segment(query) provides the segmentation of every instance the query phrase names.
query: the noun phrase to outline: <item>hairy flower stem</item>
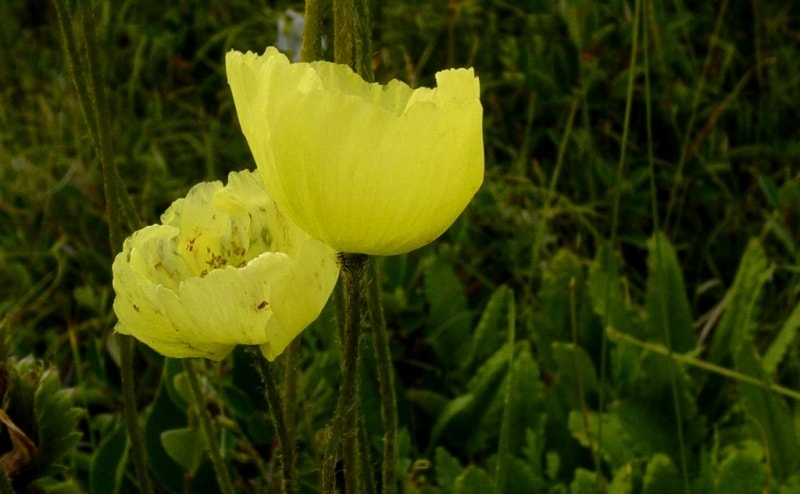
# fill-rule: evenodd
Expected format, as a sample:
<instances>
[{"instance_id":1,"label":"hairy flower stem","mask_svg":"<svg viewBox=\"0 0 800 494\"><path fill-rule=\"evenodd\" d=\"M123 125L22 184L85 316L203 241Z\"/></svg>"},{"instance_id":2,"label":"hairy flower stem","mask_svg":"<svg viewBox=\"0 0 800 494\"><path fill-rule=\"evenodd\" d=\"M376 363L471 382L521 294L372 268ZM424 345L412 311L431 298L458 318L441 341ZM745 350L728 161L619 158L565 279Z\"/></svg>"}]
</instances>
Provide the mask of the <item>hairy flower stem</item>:
<instances>
[{"instance_id":1,"label":"hairy flower stem","mask_svg":"<svg viewBox=\"0 0 800 494\"><path fill-rule=\"evenodd\" d=\"M220 447L213 429L209 412L207 408L200 384L191 359L182 359L183 368L188 380L191 396L195 410L195 414L200 424L201 431L206 442L207 448L217 479L220 490L223 494L235 494L235 490L231 481L227 467L224 462L220 452Z\"/></svg>"},{"instance_id":2,"label":"hairy flower stem","mask_svg":"<svg viewBox=\"0 0 800 494\"><path fill-rule=\"evenodd\" d=\"M331 436L323 459L322 480L322 493L333 493L335 488L334 470L336 462L335 455L341 441L346 493L351 494L360 494L360 489L359 428L363 422L360 418L359 375L359 351L360 347L362 288L365 271L369 257L361 254L348 254L342 253L339 258L342 268L346 298L341 361L342 374L337 405L334 416Z\"/></svg>"},{"instance_id":3,"label":"hairy flower stem","mask_svg":"<svg viewBox=\"0 0 800 494\"><path fill-rule=\"evenodd\" d=\"M321 58L321 20L319 0L306 0L305 4L304 19L304 25L301 49L301 61L305 62L309 62L317 60Z\"/></svg>"},{"instance_id":4,"label":"hairy flower stem","mask_svg":"<svg viewBox=\"0 0 800 494\"><path fill-rule=\"evenodd\" d=\"M280 395L272 370L272 365L263 356L257 346L250 348L254 363L265 387L266 397L272 413L275 427L280 443L283 478L281 493L290 494L297 492L299 486L297 481L295 445L285 417Z\"/></svg>"},{"instance_id":5,"label":"hairy flower stem","mask_svg":"<svg viewBox=\"0 0 800 494\"><path fill-rule=\"evenodd\" d=\"M78 101L101 165L107 219L109 227L109 237L112 253L120 252L122 245L122 225L125 218L131 226L138 227L139 221L112 157L108 113L100 67L100 57L95 27L97 23L91 1L80 2L76 8L75 17L70 3L58 1L54 3L65 55L66 64L78 97ZM139 426L134 385L133 356L134 348L131 338L117 334L117 341L120 352L120 369L123 398L123 410L128 436L131 442L131 454L135 467L139 491L143 494L153 494L153 486L148 471L142 431Z\"/></svg>"},{"instance_id":6,"label":"hairy flower stem","mask_svg":"<svg viewBox=\"0 0 800 494\"><path fill-rule=\"evenodd\" d=\"M395 494L397 490L396 472L397 468L397 433L398 423L395 390L393 366L386 327L380 295L380 288L376 264L374 260L370 264L367 274L367 302L375 355L381 407L381 416L384 434L382 466L382 494Z\"/></svg>"}]
</instances>

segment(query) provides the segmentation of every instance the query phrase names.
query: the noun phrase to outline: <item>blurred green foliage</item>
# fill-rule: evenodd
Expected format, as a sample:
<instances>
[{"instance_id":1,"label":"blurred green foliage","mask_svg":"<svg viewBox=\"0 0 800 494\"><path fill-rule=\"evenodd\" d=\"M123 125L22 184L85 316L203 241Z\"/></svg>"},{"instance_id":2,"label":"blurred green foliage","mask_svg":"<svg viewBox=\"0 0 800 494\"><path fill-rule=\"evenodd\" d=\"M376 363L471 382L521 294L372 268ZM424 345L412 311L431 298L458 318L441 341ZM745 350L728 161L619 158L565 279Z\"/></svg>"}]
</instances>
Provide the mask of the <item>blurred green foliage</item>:
<instances>
[{"instance_id":1,"label":"blurred green foliage","mask_svg":"<svg viewBox=\"0 0 800 494\"><path fill-rule=\"evenodd\" d=\"M382 287L396 367L403 481L406 493L800 492L798 403L773 391L691 366L603 334L605 326L766 382L800 389L797 334L800 323L800 131L798 126L800 25L792 2L648 2L620 1L389 0L372 2L376 78L383 82L395 77L416 85L432 85L437 69L473 65L481 80L487 165L486 182L466 212L441 240L410 255L381 259ZM114 341L109 249L99 168L64 64L52 5L44 0L0 2L0 212L0 328L9 336L13 356L31 355L56 365L62 377L38 367L44 388L60 406L71 388L74 405L84 408L79 447L69 454L68 468L38 482L46 492L136 492L121 415L117 348ZM255 166L238 127L222 64L227 49L261 51L276 38L276 19L295 2L96 0L104 77L110 104L115 157L140 216L150 223L197 181L223 179L229 171ZM137 389L153 476L162 492L217 492L187 400L182 367L139 345ZM218 366L202 364L205 391L232 474L242 492L278 492L277 448L262 388L244 351ZM303 335L298 367L297 430L302 492L312 492L338 383L338 351L333 303ZM371 352L367 352L362 386L370 440L379 452L381 432ZM69 441L50 446L43 437L35 441L58 457ZM78 418L68 414L56 429Z\"/></svg>"}]
</instances>

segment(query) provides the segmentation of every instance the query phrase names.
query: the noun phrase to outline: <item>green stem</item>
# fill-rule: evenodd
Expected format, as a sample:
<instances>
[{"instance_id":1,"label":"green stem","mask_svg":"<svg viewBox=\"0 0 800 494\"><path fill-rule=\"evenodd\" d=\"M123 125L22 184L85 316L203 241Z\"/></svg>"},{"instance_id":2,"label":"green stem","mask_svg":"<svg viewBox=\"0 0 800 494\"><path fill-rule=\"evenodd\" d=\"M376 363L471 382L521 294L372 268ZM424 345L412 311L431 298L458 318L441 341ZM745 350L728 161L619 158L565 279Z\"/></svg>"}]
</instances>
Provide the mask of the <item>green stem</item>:
<instances>
[{"instance_id":1,"label":"green stem","mask_svg":"<svg viewBox=\"0 0 800 494\"><path fill-rule=\"evenodd\" d=\"M191 359L182 359L183 368L188 380L192 400L196 416L200 424L201 431L206 441L207 448L216 476L220 491L224 494L235 494L235 490L231 481L227 467L224 462L220 452L220 447L213 429L209 412L207 408L200 384Z\"/></svg>"},{"instance_id":2,"label":"green stem","mask_svg":"<svg viewBox=\"0 0 800 494\"><path fill-rule=\"evenodd\" d=\"M355 9L354 0L333 0L333 10L334 32L333 46L334 50L334 62L347 65L356 70L355 47Z\"/></svg>"},{"instance_id":3,"label":"green stem","mask_svg":"<svg viewBox=\"0 0 800 494\"><path fill-rule=\"evenodd\" d=\"M290 344L284 354L284 368L283 391L282 406L283 420L285 424L285 429L288 436L293 438L296 421L297 399L297 361L300 345L300 339L295 339Z\"/></svg>"},{"instance_id":4,"label":"green stem","mask_svg":"<svg viewBox=\"0 0 800 494\"><path fill-rule=\"evenodd\" d=\"M285 494L294 493L298 490L296 466L296 452L293 438L287 426L287 422L281 402L281 398L276 384L271 365L263 356L258 347L254 346L250 350L252 354L255 366L260 375L265 387L267 401L272 412L276 431L280 442L282 471L283 471L282 492Z\"/></svg>"},{"instance_id":5,"label":"green stem","mask_svg":"<svg viewBox=\"0 0 800 494\"><path fill-rule=\"evenodd\" d=\"M321 58L321 36L320 31L321 21L319 0L306 0L305 4L303 36L301 50L301 62L310 62Z\"/></svg>"},{"instance_id":6,"label":"green stem","mask_svg":"<svg viewBox=\"0 0 800 494\"><path fill-rule=\"evenodd\" d=\"M381 302L377 266L374 260L370 264L367 274L367 301L375 355L381 407L381 416L384 434L382 466L382 493L387 494L394 494L397 490L397 439L398 423L393 364L390 349L385 320Z\"/></svg>"},{"instance_id":7,"label":"green stem","mask_svg":"<svg viewBox=\"0 0 800 494\"><path fill-rule=\"evenodd\" d=\"M360 494L360 485L358 436L360 403L359 394L359 352L360 346L362 282L369 257L361 254L343 254L339 258L341 264L346 295L345 306L344 329L341 360L342 373L337 404L330 437L323 460L322 471L322 493L331 494L335 491L335 476L336 452L341 441L346 491L349 494Z\"/></svg>"},{"instance_id":8,"label":"green stem","mask_svg":"<svg viewBox=\"0 0 800 494\"><path fill-rule=\"evenodd\" d=\"M751 384L785 396L800 402L800 392L786 387L761 380L754 377L683 354L674 352L662 345L650 343L639 340L612 327L608 327L607 332L611 339L622 341L667 357L676 361L718 374L728 378Z\"/></svg>"},{"instance_id":9,"label":"green stem","mask_svg":"<svg viewBox=\"0 0 800 494\"><path fill-rule=\"evenodd\" d=\"M362 493L367 494L377 494L376 491L375 481L373 476L372 463L372 458L370 452L370 444L366 428L364 425L364 414L360 412L359 416L360 426L358 429L359 451Z\"/></svg>"},{"instance_id":10,"label":"green stem","mask_svg":"<svg viewBox=\"0 0 800 494\"><path fill-rule=\"evenodd\" d=\"M368 5L368 0L355 0L354 7L355 52L354 54L355 60L354 69L366 82L374 82L374 76L372 66L371 22Z\"/></svg>"},{"instance_id":11,"label":"green stem","mask_svg":"<svg viewBox=\"0 0 800 494\"><path fill-rule=\"evenodd\" d=\"M108 134L108 114L101 74L99 68L99 45L94 28L96 22L90 1L81 2L76 21L67 2L56 1L55 6L65 54L66 64L78 96L79 103L101 164L107 218L109 226L109 237L112 253L120 252L122 245L122 213L120 208L131 201L124 194L124 187L111 155L111 144ZM120 351L120 368L124 415L140 492L144 494L153 494L153 487L148 471L143 437L139 426L134 383L133 358L134 346L129 336L117 335L117 341ZM134 213L128 211L129 223L139 222Z\"/></svg>"},{"instance_id":12,"label":"green stem","mask_svg":"<svg viewBox=\"0 0 800 494\"><path fill-rule=\"evenodd\" d=\"M140 492L144 494L150 494L154 493L152 482L148 470L143 437L138 419L139 415L136 407L135 376L133 370L134 342L132 337L126 335L118 334L116 336L120 354L120 364L121 384L123 396L123 411L128 435L131 442L131 452L138 479Z\"/></svg>"}]
</instances>

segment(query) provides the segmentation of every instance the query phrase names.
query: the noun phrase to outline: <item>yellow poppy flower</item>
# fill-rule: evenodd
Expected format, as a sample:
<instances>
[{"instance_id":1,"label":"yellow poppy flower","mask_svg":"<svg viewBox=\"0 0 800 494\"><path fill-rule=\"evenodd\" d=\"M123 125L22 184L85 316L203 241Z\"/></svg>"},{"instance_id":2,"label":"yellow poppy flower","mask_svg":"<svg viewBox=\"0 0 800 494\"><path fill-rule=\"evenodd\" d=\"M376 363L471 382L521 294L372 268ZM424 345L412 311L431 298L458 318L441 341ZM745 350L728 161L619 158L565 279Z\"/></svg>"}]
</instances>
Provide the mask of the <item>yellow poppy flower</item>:
<instances>
[{"instance_id":1,"label":"yellow poppy flower","mask_svg":"<svg viewBox=\"0 0 800 494\"><path fill-rule=\"evenodd\" d=\"M458 217L482 183L484 170L482 131L482 107L479 100L479 82L472 69L451 69L436 73L437 87L415 89L395 80L386 85L367 83L346 66L327 62L292 63L272 46L262 55L232 51L226 55L227 74L242 129L268 190L281 211L304 230L341 252L386 255L408 252L429 243L442 234Z\"/></svg>"},{"instance_id":2,"label":"yellow poppy flower","mask_svg":"<svg viewBox=\"0 0 800 494\"><path fill-rule=\"evenodd\" d=\"M174 202L161 217L162 224L147 226L125 240L123 250L113 262L114 309L119 320L116 331L132 335L158 352L169 357L203 357L215 360L223 359L237 344L258 345L266 358L274 360L298 334L319 315L335 284L339 269L333 249L308 235L279 213L257 174L245 171L230 174L226 187L219 181L197 184L185 197Z\"/></svg>"}]
</instances>

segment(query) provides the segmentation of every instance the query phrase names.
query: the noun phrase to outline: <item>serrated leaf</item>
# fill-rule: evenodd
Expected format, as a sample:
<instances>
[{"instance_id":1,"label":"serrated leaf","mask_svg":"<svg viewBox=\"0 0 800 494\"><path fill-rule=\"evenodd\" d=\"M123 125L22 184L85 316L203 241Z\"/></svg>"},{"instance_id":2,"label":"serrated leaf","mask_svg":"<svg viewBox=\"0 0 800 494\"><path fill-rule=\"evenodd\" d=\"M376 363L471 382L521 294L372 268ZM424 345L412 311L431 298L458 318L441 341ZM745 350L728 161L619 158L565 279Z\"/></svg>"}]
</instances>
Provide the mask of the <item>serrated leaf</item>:
<instances>
[{"instance_id":1,"label":"serrated leaf","mask_svg":"<svg viewBox=\"0 0 800 494\"><path fill-rule=\"evenodd\" d=\"M608 413L600 414L593 411L573 411L569 417L569 428L575 438L585 447L592 447L615 470L629 463L651 458L654 454L667 452L670 456L679 456L679 445L675 439L674 424L670 422L664 422L663 418L653 413L654 411L641 403L615 402ZM600 420L602 420L602 438L598 437Z\"/></svg>"},{"instance_id":2,"label":"serrated leaf","mask_svg":"<svg viewBox=\"0 0 800 494\"><path fill-rule=\"evenodd\" d=\"M526 437L522 432L531 429L535 430L540 426L543 413L543 397L545 390L540 375L538 367L527 345L523 345L513 361L511 375L506 379L511 379L509 386L508 400L505 406L510 434L508 445L510 454L515 456L521 453L525 445Z\"/></svg>"},{"instance_id":3,"label":"serrated leaf","mask_svg":"<svg viewBox=\"0 0 800 494\"><path fill-rule=\"evenodd\" d=\"M57 468L58 464L66 454L73 450L81 437L81 433L77 429L80 416L82 412L79 408L73 407L70 390L62 389L58 371L54 368L48 368L41 374L36 392L34 396L34 410L38 427L37 453L34 468L37 472L37 476L52 472Z\"/></svg>"},{"instance_id":4,"label":"serrated leaf","mask_svg":"<svg viewBox=\"0 0 800 494\"><path fill-rule=\"evenodd\" d=\"M620 468L615 472L613 477L608 485L607 490L608 494L632 494L634 481L635 471L634 464L627 464Z\"/></svg>"},{"instance_id":5,"label":"serrated leaf","mask_svg":"<svg viewBox=\"0 0 800 494\"><path fill-rule=\"evenodd\" d=\"M598 249L597 254L591 265L588 282L592 305L595 311L607 325L622 331L630 332L632 325L627 310L628 302L622 291L617 259L609 245L601 244ZM640 337L642 335L634 334L634 336Z\"/></svg>"},{"instance_id":6,"label":"serrated leaf","mask_svg":"<svg viewBox=\"0 0 800 494\"><path fill-rule=\"evenodd\" d=\"M755 441L746 441L738 447L731 449L720 464L716 485L716 492L730 494L746 494L766 492L765 487L766 473L764 459L764 452L759 443Z\"/></svg>"},{"instance_id":7,"label":"serrated leaf","mask_svg":"<svg viewBox=\"0 0 800 494\"><path fill-rule=\"evenodd\" d=\"M532 332L531 336L541 354L541 363L544 368L554 368L555 364L552 359L551 350L554 342L561 342L572 341L572 327L570 311L571 305L570 299L574 294L570 287L572 283L581 283L584 277L581 262L575 254L565 248L557 252L550 261L542 277L541 287L538 293L538 297L541 303L536 315L536 330Z\"/></svg>"},{"instance_id":8,"label":"serrated leaf","mask_svg":"<svg viewBox=\"0 0 800 494\"><path fill-rule=\"evenodd\" d=\"M769 374L774 373L781 361L792 344L797 339L798 329L800 329L800 303L798 303L785 321L777 335L765 353L763 359L763 366L765 371Z\"/></svg>"},{"instance_id":9,"label":"serrated leaf","mask_svg":"<svg viewBox=\"0 0 800 494\"><path fill-rule=\"evenodd\" d=\"M582 403L586 403L586 396L595 395L599 392L599 383L594 365L590 358L583 348L569 343L561 343L555 342L552 351L556 366L555 387L564 398L568 407L572 409L579 409Z\"/></svg>"},{"instance_id":10,"label":"serrated leaf","mask_svg":"<svg viewBox=\"0 0 800 494\"><path fill-rule=\"evenodd\" d=\"M468 354L460 365L464 371L470 371L473 363L477 361L483 361L499 348L503 341L503 331L501 326L505 311L508 298L513 296L505 285L501 285L495 291L490 298L475 329Z\"/></svg>"},{"instance_id":11,"label":"serrated leaf","mask_svg":"<svg viewBox=\"0 0 800 494\"><path fill-rule=\"evenodd\" d=\"M751 337L755 326L755 318L758 298L769 271L766 255L761 244L754 239L749 242L743 255L733 284L725 297L726 302L725 311L715 331L710 350L708 360L718 364L723 363L724 358L735 353L743 342Z\"/></svg>"},{"instance_id":12,"label":"serrated leaf","mask_svg":"<svg viewBox=\"0 0 800 494\"><path fill-rule=\"evenodd\" d=\"M204 453L206 450L206 445L201 433L197 429L185 428L162 431L161 438L161 442L167 454L187 471L194 474L202 462Z\"/></svg>"},{"instance_id":13,"label":"serrated leaf","mask_svg":"<svg viewBox=\"0 0 800 494\"><path fill-rule=\"evenodd\" d=\"M601 494L601 489L598 480L597 474L582 468L577 468L574 477L570 485L570 494Z\"/></svg>"},{"instance_id":14,"label":"serrated leaf","mask_svg":"<svg viewBox=\"0 0 800 494\"><path fill-rule=\"evenodd\" d=\"M471 339L471 327L467 299L462 285L451 265L441 258L433 257L428 259L425 269L424 285L426 298L429 304L428 325L428 339L439 360L449 366L455 366L463 360L469 350L469 343Z\"/></svg>"},{"instance_id":15,"label":"serrated leaf","mask_svg":"<svg viewBox=\"0 0 800 494\"><path fill-rule=\"evenodd\" d=\"M682 275L675 251L665 235L659 232L648 240L648 254L649 275L647 283L646 303L649 325L649 340L658 342L668 347L670 342L673 350L682 353L693 349L696 345L690 308Z\"/></svg>"},{"instance_id":16,"label":"serrated leaf","mask_svg":"<svg viewBox=\"0 0 800 494\"><path fill-rule=\"evenodd\" d=\"M122 484L127 463L129 443L126 428L124 422L120 421L114 428L101 442L92 457L89 482L90 492L114 494L118 493Z\"/></svg>"},{"instance_id":17,"label":"serrated leaf","mask_svg":"<svg viewBox=\"0 0 800 494\"><path fill-rule=\"evenodd\" d=\"M748 414L749 418L755 422L758 436L765 438L771 464L771 469L777 479L784 482L793 474L800 471L800 449L791 413L784 399L779 395L767 389L745 382L740 382L741 404ZM744 374L752 376L765 382L769 382L769 377L764 371L753 345L741 345L734 359L736 369Z\"/></svg>"},{"instance_id":18,"label":"serrated leaf","mask_svg":"<svg viewBox=\"0 0 800 494\"><path fill-rule=\"evenodd\" d=\"M456 480L454 494L487 494L494 491L494 484L490 476L483 470L473 466L468 466Z\"/></svg>"},{"instance_id":19,"label":"serrated leaf","mask_svg":"<svg viewBox=\"0 0 800 494\"><path fill-rule=\"evenodd\" d=\"M657 453L650 460L647 465L644 478L642 494L673 494L679 492L683 489L681 475L668 455Z\"/></svg>"},{"instance_id":20,"label":"serrated leaf","mask_svg":"<svg viewBox=\"0 0 800 494\"><path fill-rule=\"evenodd\" d=\"M457 477L462 474L463 468L458 459L453 456L444 447L438 447L435 449L434 462L434 468L437 485L445 489L445 492L454 489Z\"/></svg>"},{"instance_id":21,"label":"serrated leaf","mask_svg":"<svg viewBox=\"0 0 800 494\"><path fill-rule=\"evenodd\" d=\"M521 459L516 457L510 457L506 469L507 481L503 489L500 488L500 484L496 483L495 494L527 494L541 492L545 492L547 484L541 475L537 474L529 464Z\"/></svg>"},{"instance_id":22,"label":"serrated leaf","mask_svg":"<svg viewBox=\"0 0 800 494\"><path fill-rule=\"evenodd\" d=\"M618 260L610 246L604 243L599 246L595 259L591 263L587 282L592 306L605 328L610 327L617 329L638 338L643 336L638 324L635 324L629 309L629 303L622 289L623 284L619 274ZM610 363L613 386L622 394L635 389L637 385L634 381L637 369L640 351L630 345L618 344L612 346Z\"/></svg>"},{"instance_id":23,"label":"serrated leaf","mask_svg":"<svg viewBox=\"0 0 800 494\"><path fill-rule=\"evenodd\" d=\"M436 420L431 433L431 446L436 446L441 438L448 436L457 438L460 445L464 445L474 441L474 435L480 431L479 425L502 388L501 383L508 371L508 361L509 353L512 349L509 344L499 350L478 369L475 376L468 384L468 392L450 401Z\"/></svg>"}]
</instances>

